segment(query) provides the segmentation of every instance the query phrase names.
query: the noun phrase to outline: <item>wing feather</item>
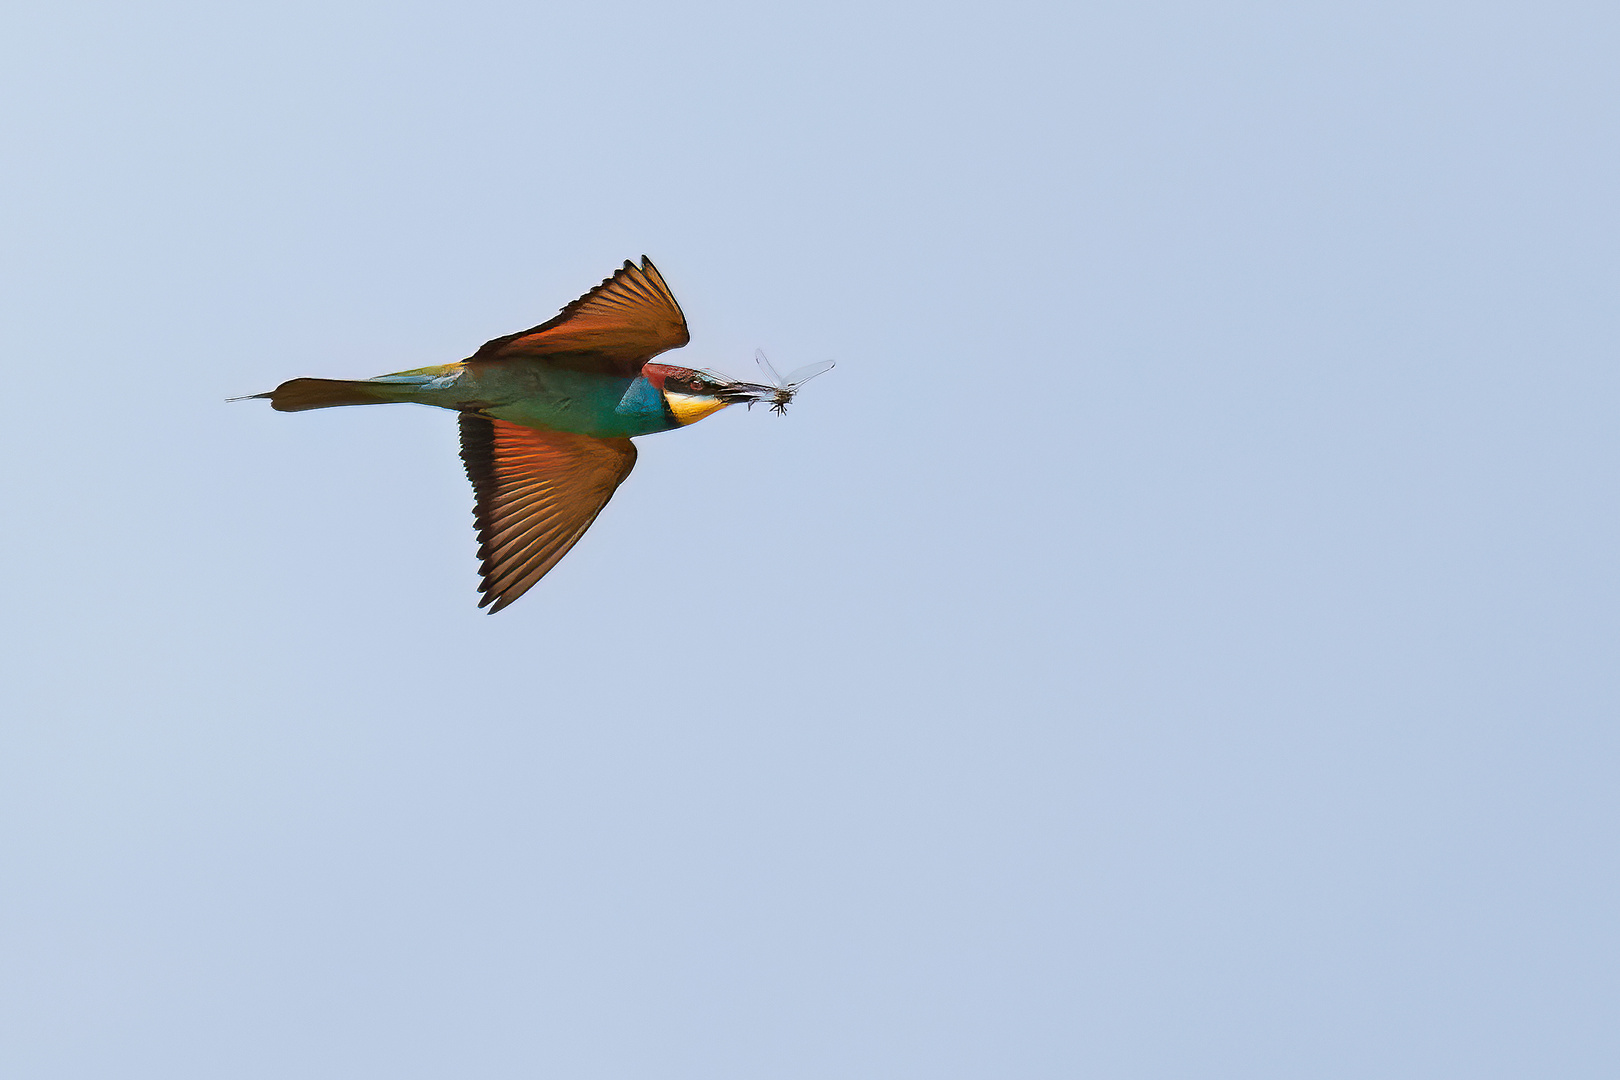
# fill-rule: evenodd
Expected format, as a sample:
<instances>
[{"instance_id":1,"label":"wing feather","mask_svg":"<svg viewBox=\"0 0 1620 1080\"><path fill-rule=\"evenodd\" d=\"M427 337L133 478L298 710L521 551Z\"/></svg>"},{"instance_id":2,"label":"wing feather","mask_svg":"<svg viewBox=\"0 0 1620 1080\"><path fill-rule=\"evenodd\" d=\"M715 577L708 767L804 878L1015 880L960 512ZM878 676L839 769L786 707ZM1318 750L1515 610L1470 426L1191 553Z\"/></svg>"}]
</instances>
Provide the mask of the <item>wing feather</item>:
<instances>
[{"instance_id":1,"label":"wing feather","mask_svg":"<svg viewBox=\"0 0 1620 1080\"><path fill-rule=\"evenodd\" d=\"M628 261L608 279L562 309L558 316L533 328L486 342L469 360L476 363L522 359L541 360L572 369L608 372L628 377L636 375L647 361L661 352L686 345L690 339L683 313L656 267L644 255L640 268Z\"/></svg>"},{"instance_id":2,"label":"wing feather","mask_svg":"<svg viewBox=\"0 0 1620 1080\"><path fill-rule=\"evenodd\" d=\"M476 495L475 515L479 541L481 607L490 606L492 614L511 604L554 566L583 535L633 467L637 451L629 439L601 439L578 434L530 428L470 412L461 413L461 454Z\"/></svg>"}]
</instances>

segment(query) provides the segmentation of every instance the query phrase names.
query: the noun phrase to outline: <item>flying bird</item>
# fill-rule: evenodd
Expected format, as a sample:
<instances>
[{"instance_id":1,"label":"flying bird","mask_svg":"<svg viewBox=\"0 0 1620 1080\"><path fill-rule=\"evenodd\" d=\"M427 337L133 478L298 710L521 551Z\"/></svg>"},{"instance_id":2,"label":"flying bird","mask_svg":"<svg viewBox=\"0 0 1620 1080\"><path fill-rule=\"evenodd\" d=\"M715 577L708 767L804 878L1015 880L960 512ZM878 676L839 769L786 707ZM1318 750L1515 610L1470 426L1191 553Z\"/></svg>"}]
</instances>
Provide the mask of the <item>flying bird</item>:
<instances>
[{"instance_id":1,"label":"flying bird","mask_svg":"<svg viewBox=\"0 0 1620 1080\"><path fill-rule=\"evenodd\" d=\"M479 605L495 613L510 605L550 571L583 535L630 472L638 452L631 438L690 425L731 404L764 402L783 407L799 387L738 382L709 371L650 362L655 356L689 343L689 332L682 312L655 265L644 256L639 267L628 260L616 273L537 327L490 340L464 361L359 380L295 378L262 395L276 410L290 412L349 405L414 402L459 412L461 456L474 489L481 577Z\"/></svg>"}]
</instances>

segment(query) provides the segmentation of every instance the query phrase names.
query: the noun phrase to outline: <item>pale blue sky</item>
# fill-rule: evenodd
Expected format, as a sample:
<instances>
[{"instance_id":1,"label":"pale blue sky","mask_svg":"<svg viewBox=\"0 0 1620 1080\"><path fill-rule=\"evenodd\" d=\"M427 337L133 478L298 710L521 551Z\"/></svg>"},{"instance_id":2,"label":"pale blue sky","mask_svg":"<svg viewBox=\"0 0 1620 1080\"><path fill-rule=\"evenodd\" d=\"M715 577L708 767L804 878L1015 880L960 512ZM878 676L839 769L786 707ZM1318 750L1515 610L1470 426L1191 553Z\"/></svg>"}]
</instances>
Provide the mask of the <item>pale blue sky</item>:
<instances>
[{"instance_id":1,"label":"pale blue sky","mask_svg":"<svg viewBox=\"0 0 1620 1080\"><path fill-rule=\"evenodd\" d=\"M763 1078L1612 1077L1617 1067L1617 554L1620 34L1607 4L1358 3L668 5L50 4L12 12L0 45L5 490L0 842L0 1076L36 1078ZM739 410L642 442L638 469L579 547L511 611L478 613L470 498L449 413L397 407L289 415L223 400L299 375L359 376L462 358L485 339L530 325L643 252L665 271L694 332L680 360L745 375L756 346L785 368L836 358L785 419Z\"/></svg>"}]
</instances>

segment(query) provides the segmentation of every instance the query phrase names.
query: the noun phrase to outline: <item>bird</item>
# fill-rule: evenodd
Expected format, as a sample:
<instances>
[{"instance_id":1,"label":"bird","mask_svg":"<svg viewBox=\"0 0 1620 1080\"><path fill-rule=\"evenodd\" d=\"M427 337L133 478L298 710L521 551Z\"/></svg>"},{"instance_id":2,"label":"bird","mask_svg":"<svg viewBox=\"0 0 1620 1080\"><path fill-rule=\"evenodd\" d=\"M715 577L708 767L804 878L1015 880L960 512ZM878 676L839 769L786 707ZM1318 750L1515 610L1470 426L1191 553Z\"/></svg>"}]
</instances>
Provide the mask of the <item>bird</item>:
<instances>
[{"instance_id":1,"label":"bird","mask_svg":"<svg viewBox=\"0 0 1620 1080\"><path fill-rule=\"evenodd\" d=\"M268 392L230 400L267 399L276 411L291 412L352 405L412 402L458 411L461 457L473 488L480 568L479 607L495 613L511 605L547 574L582 537L632 470L638 454L632 438L688 426L734 403L781 402L783 387L737 381L707 370L651 362L656 355L688 345L690 336L683 313L659 271L645 254L639 266L630 261L543 324L490 340L463 361L356 380L293 378Z\"/></svg>"}]
</instances>

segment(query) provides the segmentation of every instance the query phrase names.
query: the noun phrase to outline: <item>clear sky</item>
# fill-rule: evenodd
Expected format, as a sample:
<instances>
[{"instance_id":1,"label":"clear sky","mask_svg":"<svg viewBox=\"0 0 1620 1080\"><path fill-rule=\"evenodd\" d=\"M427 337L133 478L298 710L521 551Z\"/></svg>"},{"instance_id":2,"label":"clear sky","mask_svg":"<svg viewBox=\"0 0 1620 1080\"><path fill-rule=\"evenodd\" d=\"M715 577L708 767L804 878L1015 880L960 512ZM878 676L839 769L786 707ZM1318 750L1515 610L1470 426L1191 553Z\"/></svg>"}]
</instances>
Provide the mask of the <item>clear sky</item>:
<instances>
[{"instance_id":1,"label":"clear sky","mask_svg":"<svg viewBox=\"0 0 1620 1080\"><path fill-rule=\"evenodd\" d=\"M0 40L0 327L6 527L0 531L0 1075L21 1078L761 1078L1612 1077L1619 1067L1617 537L1620 38L1612 5L1540 2L952 4L61 3L13 9ZM222 400L299 375L359 376L461 359L485 339L531 325L641 253L654 257L686 311L694 342L671 359L746 376L756 346L785 368L836 358L784 419L739 409L642 443L637 470L575 552L509 612L478 612L470 500L450 413L401 407L288 414Z\"/></svg>"}]
</instances>

